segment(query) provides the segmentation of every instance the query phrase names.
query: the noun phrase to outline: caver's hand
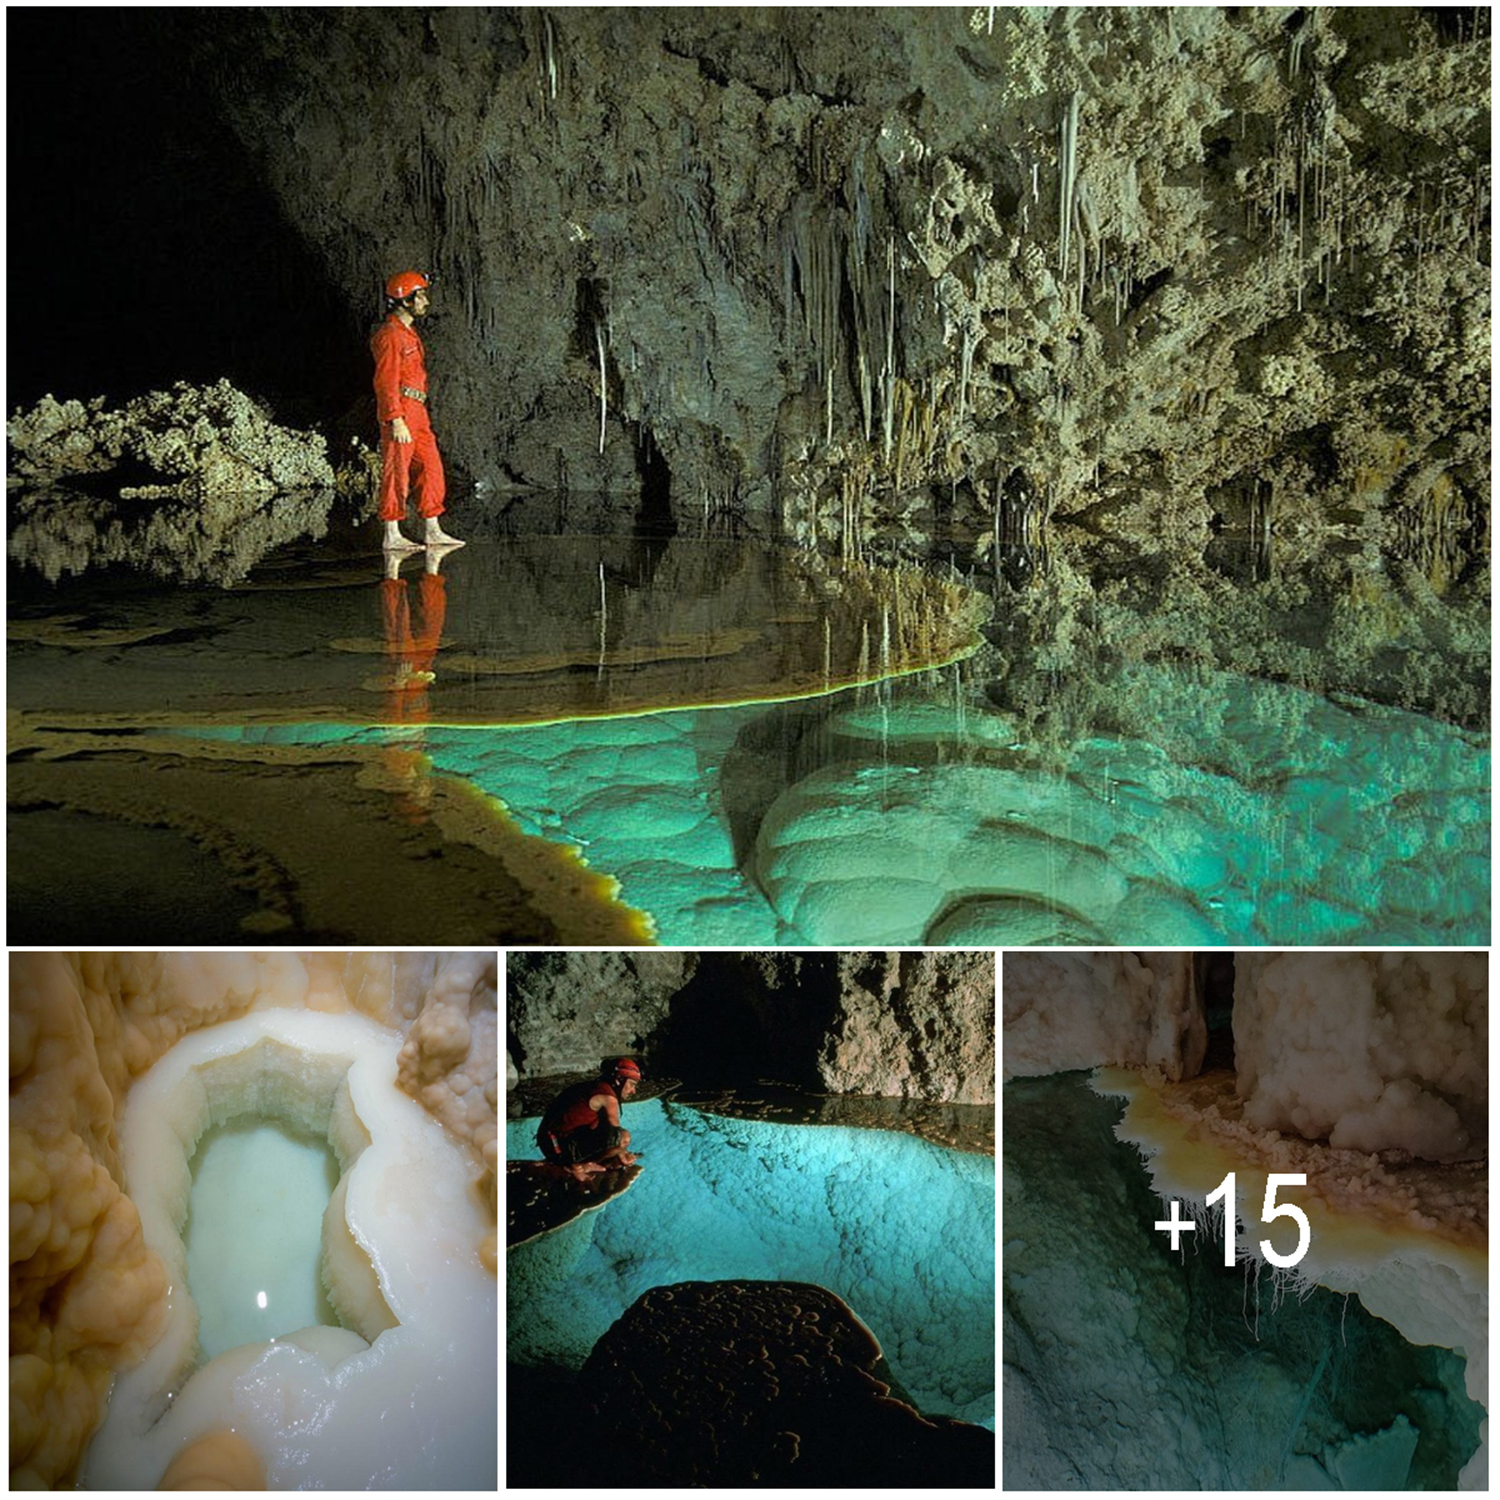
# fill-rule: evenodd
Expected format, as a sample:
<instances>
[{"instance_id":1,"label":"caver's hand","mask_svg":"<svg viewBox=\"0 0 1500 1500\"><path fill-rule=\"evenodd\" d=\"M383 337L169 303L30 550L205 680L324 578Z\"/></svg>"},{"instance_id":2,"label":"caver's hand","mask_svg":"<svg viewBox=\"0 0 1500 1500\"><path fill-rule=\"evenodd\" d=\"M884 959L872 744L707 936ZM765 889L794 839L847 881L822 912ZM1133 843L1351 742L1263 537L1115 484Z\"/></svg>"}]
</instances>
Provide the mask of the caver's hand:
<instances>
[{"instance_id":1,"label":"caver's hand","mask_svg":"<svg viewBox=\"0 0 1500 1500\"><path fill-rule=\"evenodd\" d=\"M391 434L394 441L405 444L411 442L412 438L410 430L403 418L398 417L391 421Z\"/></svg>"}]
</instances>

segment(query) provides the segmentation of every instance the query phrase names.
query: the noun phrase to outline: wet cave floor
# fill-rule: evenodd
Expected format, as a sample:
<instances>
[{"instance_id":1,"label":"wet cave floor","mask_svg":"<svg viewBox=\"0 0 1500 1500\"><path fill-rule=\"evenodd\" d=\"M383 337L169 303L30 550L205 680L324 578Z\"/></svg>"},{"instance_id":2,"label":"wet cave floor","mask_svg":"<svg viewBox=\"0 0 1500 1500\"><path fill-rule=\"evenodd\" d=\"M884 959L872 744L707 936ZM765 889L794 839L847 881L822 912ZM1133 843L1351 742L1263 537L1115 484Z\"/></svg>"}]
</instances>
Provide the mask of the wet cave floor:
<instances>
[{"instance_id":1,"label":"wet cave floor","mask_svg":"<svg viewBox=\"0 0 1500 1500\"><path fill-rule=\"evenodd\" d=\"M804 1461L787 1472L807 1474L820 1419L791 1401L797 1370L823 1371L831 1392L849 1373L832 1348L779 1348L774 1297L832 1297L814 1326L846 1326L857 1341L871 1339L857 1383L873 1396L872 1378L954 1440L971 1444L994 1423L994 1171L992 1155L934 1145L901 1128L779 1123L793 1110L793 1091L745 1091L737 1114L720 1114L668 1095L630 1104L625 1113L640 1167L581 1197L586 1207L518 1230L514 1216L536 1210L521 1163L537 1161L535 1115L507 1123L508 1191L513 1243L507 1253L508 1483L550 1485L585 1479L598 1460L567 1439L579 1421L618 1422L639 1387L656 1418L691 1448L710 1417L668 1394L686 1382L729 1393L736 1433L773 1418L798 1430ZM658 1343L654 1331L664 1314L658 1289L672 1289L678 1297L724 1298L723 1349L699 1373L693 1341ZM619 1381L605 1354L627 1312L636 1323ZM875 1402L879 1431L885 1417L908 1418ZM981 1467L993 1465L992 1451L979 1442ZM804 1113L816 1116L819 1101L808 1096Z\"/></svg>"},{"instance_id":2,"label":"wet cave floor","mask_svg":"<svg viewBox=\"0 0 1500 1500\"><path fill-rule=\"evenodd\" d=\"M726 537L510 534L494 524L438 566L420 555L386 578L377 559L305 543L276 552L229 589L185 588L106 568L44 584L12 561L9 636L10 929L14 941L286 941L726 944L1477 944L1489 941L1489 739L1470 701L1473 652L1436 650L1447 619L1440 602L1383 599L1379 648L1349 634L1346 600L1303 603L1302 579L1262 610L1260 584L1217 578L1210 646L1187 657L1206 620L1162 587L1088 598L1057 560L1017 583L972 564L884 565ZM406 896L396 913L381 896L394 885Z\"/></svg>"}]
</instances>

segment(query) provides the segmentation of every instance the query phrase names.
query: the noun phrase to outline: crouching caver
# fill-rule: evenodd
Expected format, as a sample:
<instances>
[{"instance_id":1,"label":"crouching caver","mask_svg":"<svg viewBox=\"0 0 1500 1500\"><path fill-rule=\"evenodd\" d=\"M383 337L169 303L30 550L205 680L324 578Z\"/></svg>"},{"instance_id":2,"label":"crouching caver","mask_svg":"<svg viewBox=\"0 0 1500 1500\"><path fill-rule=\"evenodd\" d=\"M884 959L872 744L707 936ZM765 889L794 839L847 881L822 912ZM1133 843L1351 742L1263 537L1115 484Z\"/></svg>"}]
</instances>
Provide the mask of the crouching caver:
<instances>
[{"instance_id":1,"label":"crouching caver","mask_svg":"<svg viewBox=\"0 0 1500 1500\"><path fill-rule=\"evenodd\" d=\"M462 546L462 542L444 532L438 519L444 513L445 479L437 443L427 414L427 379L424 345L414 321L426 317L430 304L430 279L419 271L406 271L390 278L385 289L386 317L371 336L377 416L381 425L381 476L378 513L383 524L383 550L389 553ZM409 494L414 497L426 528L421 544L402 535L399 523L405 518Z\"/></svg>"},{"instance_id":2,"label":"crouching caver","mask_svg":"<svg viewBox=\"0 0 1500 1500\"><path fill-rule=\"evenodd\" d=\"M619 1058L606 1065L598 1079L570 1086L555 1099L543 1116L536 1139L545 1159L580 1180L598 1172L634 1164L637 1158L629 1152L630 1135L620 1124L622 1104L635 1093L643 1076L640 1067L631 1058Z\"/></svg>"}]
</instances>

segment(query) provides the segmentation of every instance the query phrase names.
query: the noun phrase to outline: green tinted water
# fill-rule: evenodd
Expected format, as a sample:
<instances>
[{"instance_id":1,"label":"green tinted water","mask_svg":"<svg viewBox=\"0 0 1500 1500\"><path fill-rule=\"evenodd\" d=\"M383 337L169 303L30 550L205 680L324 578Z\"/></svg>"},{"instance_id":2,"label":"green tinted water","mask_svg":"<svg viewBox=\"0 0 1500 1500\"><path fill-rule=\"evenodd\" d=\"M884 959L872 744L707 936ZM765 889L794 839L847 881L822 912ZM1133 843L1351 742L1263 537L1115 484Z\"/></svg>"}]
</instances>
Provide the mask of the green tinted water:
<instances>
[{"instance_id":1,"label":"green tinted water","mask_svg":"<svg viewBox=\"0 0 1500 1500\"><path fill-rule=\"evenodd\" d=\"M275 1121L235 1120L204 1133L193 1159L189 1217L185 1235L189 1286L200 1314L200 1347L204 1361L244 1344L266 1342L314 1324L339 1326L321 1286L318 1267L323 1215L340 1172L327 1141L295 1135Z\"/></svg>"}]
</instances>

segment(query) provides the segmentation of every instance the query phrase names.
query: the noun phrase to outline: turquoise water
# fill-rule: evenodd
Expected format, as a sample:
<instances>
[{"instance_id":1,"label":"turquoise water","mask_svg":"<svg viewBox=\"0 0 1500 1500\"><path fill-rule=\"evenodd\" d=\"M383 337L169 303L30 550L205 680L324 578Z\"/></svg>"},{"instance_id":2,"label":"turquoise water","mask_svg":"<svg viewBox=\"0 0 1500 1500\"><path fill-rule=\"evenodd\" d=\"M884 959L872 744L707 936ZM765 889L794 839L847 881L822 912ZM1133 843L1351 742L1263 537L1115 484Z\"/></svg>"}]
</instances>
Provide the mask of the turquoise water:
<instances>
[{"instance_id":1,"label":"turquoise water","mask_svg":"<svg viewBox=\"0 0 1500 1500\"><path fill-rule=\"evenodd\" d=\"M1205 667L1139 664L1119 670L1113 684L1127 728L1039 738L1015 714L976 704L955 667L795 705L703 709L530 727L404 730L440 770L463 776L505 803L524 830L580 847L593 867L618 877L624 902L651 912L664 944L833 944L1485 945L1489 939L1489 737L1410 712ZM248 741L389 743L390 731L310 725L233 732Z\"/></svg>"},{"instance_id":2,"label":"turquoise water","mask_svg":"<svg viewBox=\"0 0 1500 1500\"><path fill-rule=\"evenodd\" d=\"M556 1232L510 1250L507 1259L507 1356L513 1363L580 1366L597 1338L648 1288L686 1280L750 1279L806 1281L825 1286L845 1300L879 1340L894 1374L922 1410L993 1425L995 1350L995 1170L990 1157L954 1152L897 1132L778 1125L718 1117L656 1101L628 1107L626 1121L645 1170L624 1195ZM507 1157L536 1160L534 1119L507 1123Z\"/></svg>"},{"instance_id":3,"label":"turquoise water","mask_svg":"<svg viewBox=\"0 0 1500 1500\"><path fill-rule=\"evenodd\" d=\"M1175 1254L1156 1225L1170 1217L1134 1144L1116 1138L1120 1102L1092 1095L1087 1074L1075 1072L1006 1082L1002 1095L1004 1222L1002 1335L1005 1370L1004 1467L1008 1483L1019 1489L1310 1491L1456 1488L1460 1471L1477 1452L1485 1410L1466 1395L1463 1356L1446 1347L1409 1344L1391 1324L1367 1311L1357 1295L1341 1296L1321 1286L1286 1287L1245 1259L1226 1269L1218 1238L1189 1233Z\"/></svg>"}]
</instances>

